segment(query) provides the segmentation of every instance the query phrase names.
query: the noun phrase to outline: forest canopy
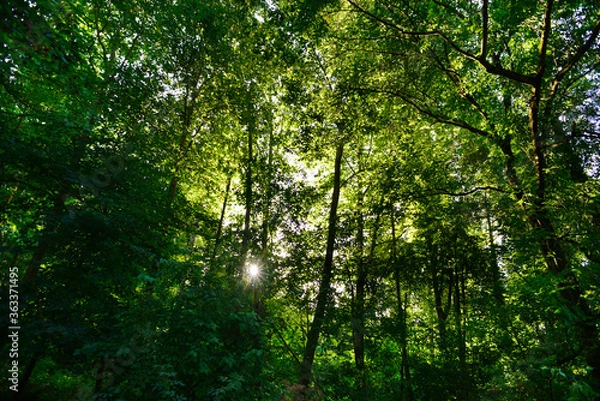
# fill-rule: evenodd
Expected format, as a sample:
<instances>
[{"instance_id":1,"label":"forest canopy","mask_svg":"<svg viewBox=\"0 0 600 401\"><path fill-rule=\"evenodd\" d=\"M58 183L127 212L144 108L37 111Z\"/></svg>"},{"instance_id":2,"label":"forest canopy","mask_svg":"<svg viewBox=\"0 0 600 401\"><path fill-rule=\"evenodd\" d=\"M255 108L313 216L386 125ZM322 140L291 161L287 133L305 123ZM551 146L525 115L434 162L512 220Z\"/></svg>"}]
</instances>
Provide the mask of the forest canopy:
<instances>
[{"instance_id":1,"label":"forest canopy","mask_svg":"<svg viewBox=\"0 0 600 401\"><path fill-rule=\"evenodd\" d=\"M600 400L600 4L595 0L327 0L127 0L5 0L0 6L0 245L2 271L0 317L3 381L0 398L43 401L138 400L403 400Z\"/></svg>"}]
</instances>

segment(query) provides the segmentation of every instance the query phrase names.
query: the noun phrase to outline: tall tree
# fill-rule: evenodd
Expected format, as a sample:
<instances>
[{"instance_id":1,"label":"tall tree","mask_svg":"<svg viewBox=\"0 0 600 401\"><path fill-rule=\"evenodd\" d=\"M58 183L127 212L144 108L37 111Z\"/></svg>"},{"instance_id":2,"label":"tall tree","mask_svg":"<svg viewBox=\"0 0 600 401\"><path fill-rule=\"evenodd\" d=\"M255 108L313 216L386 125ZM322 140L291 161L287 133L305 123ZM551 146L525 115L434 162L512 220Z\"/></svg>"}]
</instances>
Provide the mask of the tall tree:
<instances>
[{"instance_id":1,"label":"tall tree","mask_svg":"<svg viewBox=\"0 0 600 401\"><path fill-rule=\"evenodd\" d=\"M341 169L344 144L340 138L340 142L336 147L336 151L334 165L333 185L331 203L329 214L327 240L325 258L320 280L316 301L316 305L312 321L307 336L305 348L302 361L303 364L299 380L299 385L308 386L311 381L312 368L316 349L324 322L327 308L330 304L331 292L331 284L334 274L333 267L334 269L333 259L335 247L336 235L337 213L338 204L340 196L341 182ZM343 130L343 126L338 128Z\"/></svg>"},{"instance_id":2,"label":"tall tree","mask_svg":"<svg viewBox=\"0 0 600 401\"><path fill-rule=\"evenodd\" d=\"M378 53L381 66L395 64L399 67L388 71L367 66L372 72L363 81L361 89L386 93L413 107L424 117L437 124L461 130L475 142L494 149L493 161L505 163L504 173L496 179L499 184L507 183L518 208L515 212L524 214L549 272L557 277L559 291L570 312L581 317L577 323L580 342L580 352L584 353L596 379L600 371L596 321L573 269L578 266L573 254L584 245L574 242L575 249L562 239L560 218L551 206L564 189L564 166L556 162L554 148L564 140L563 132L573 123L585 126L579 133L571 133L572 141L587 142L580 133L594 131L594 118L585 112L585 104L593 99L585 88L597 78L589 73L597 65L600 24L595 17L598 6L590 2L559 4L550 0L541 5L534 2L468 4L457 6L435 2L423 2L398 5L391 2L376 3L348 0L348 5L359 13L361 22L367 22L372 31L359 28L358 35L364 40L341 43L347 47L360 43L351 50L361 52L368 48ZM557 99L572 99L580 105L582 112L575 115ZM576 21L577 29L565 30L566 24ZM480 188L490 187L492 183L482 181ZM526 146L526 155L516 148ZM585 197L580 197L580 205L586 204ZM584 207L588 214L595 212Z\"/></svg>"}]
</instances>

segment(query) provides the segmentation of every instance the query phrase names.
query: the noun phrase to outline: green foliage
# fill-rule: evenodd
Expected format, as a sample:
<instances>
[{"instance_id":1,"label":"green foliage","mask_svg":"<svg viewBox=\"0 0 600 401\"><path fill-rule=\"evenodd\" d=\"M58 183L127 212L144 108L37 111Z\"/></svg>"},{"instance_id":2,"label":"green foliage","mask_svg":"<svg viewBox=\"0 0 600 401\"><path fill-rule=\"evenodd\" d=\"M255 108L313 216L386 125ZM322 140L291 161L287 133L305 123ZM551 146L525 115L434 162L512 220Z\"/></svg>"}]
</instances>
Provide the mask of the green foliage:
<instances>
[{"instance_id":1,"label":"green foliage","mask_svg":"<svg viewBox=\"0 0 600 401\"><path fill-rule=\"evenodd\" d=\"M600 397L598 322L600 310L600 206L598 128L598 5L596 1L550 2L505 0L474 2L438 1L154 1L8 1L0 5L0 236L1 294L9 294L8 268L18 269L20 395L41 400L480 400L535 399L594 400ZM307 388L299 382L305 350L323 276L328 233L333 220L336 230L330 292ZM343 143L339 206L330 221L335 151ZM0 305L0 334L8 331L9 304ZM543 32L544 14L550 4L551 30ZM247 274L248 264L258 267L258 277ZM0 397L12 396L4 385Z\"/></svg>"}]
</instances>

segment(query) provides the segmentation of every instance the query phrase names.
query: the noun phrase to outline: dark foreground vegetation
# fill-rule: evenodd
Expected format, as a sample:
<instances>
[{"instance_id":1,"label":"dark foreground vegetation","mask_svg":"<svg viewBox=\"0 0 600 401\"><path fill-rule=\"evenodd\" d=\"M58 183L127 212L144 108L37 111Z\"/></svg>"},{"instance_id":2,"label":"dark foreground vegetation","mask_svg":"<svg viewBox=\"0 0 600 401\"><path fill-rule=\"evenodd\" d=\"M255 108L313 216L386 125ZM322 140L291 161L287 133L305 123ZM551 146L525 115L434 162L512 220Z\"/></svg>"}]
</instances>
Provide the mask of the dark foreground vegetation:
<instances>
[{"instance_id":1,"label":"dark foreground vegetation","mask_svg":"<svg viewBox=\"0 0 600 401\"><path fill-rule=\"evenodd\" d=\"M2 364L0 399L73 400L357 400L573 400L600 400L600 4L595 0L341 0L337 1L237 0L4 0L0 6L0 262L2 266L0 324Z\"/></svg>"}]
</instances>

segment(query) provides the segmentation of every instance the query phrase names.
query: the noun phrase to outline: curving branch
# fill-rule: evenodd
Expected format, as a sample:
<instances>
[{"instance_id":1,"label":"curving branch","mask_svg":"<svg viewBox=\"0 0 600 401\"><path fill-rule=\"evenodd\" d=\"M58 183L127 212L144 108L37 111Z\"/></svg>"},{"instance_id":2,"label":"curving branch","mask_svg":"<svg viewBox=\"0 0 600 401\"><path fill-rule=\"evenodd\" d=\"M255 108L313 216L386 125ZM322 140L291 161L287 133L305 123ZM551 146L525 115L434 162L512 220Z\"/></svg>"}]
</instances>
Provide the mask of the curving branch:
<instances>
[{"instance_id":1,"label":"curving branch","mask_svg":"<svg viewBox=\"0 0 600 401\"><path fill-rule=\"evenodd\" d=\"M492 133L473 126L464 121L450 118L436 113L425 107L419 104L414 100L400 92L391 90L357 87L348 87L347 89L352 91L372 93L378 93L390 95L399 98L406 103L413 107L421 113L435 120L436 122L462 128L472 133L479 135L488 139L499 145L501 140Z\"/></svg>"},{"instance_id":2,"label":"curving branch","mask_svg":"<svg viewBox=\"0 0 600 401\"><path fill-rule=\"evenodd\" d=\"M467 196L480 191L492 191L501 193L506 194L512 194L512 192L497 187L491 186L477 186L467 191L461 192L454 192L442 189L436 189L437 193L433 195L444 195L460 197Z\"/></svg>"},{"instance_id":3,"label":"curving branch","mask_svg":"<svg viewBox=\"0 0 600 401\"><path fill-rule=\"evenodd\" d=\"M410 36L435 36L439 34L437 31L414 31L406 30L391 22L367 10L361 6L353 0L346 0L359 11L372 19L389 28L394 30L403 35Z\"/></svg>"},{"instance_id":4,"label":"curving branch","mask_svg":"<svg viewBox=\"0 0 600 401\"><path fill-rule=\"evenodd\" d=\"M555 94L559 84L566 75L577 63L590 49L597 39L600 32L600 19L596 24L596 25L593 29L591 34L583 45L575 52L567 63L556 75L552 83L551 92L551 96Z\"/></svg>"},{"instance_id":5,"label":"curving branch","mask_svg":"<svg viewBox=\"0 0 600 401\"><path fill-rule=\"evenodd\" d=\"M412 106L416 109L421 113L428 116L436 121L436 122L457 127L462 128L470 132L486 138L491 140L496 143L498 143L498 140L494 134L484 130L475 127L471 125L464 121L446 117L435 113L419 104L412 99L409 98L400 93L388 93L394 95L402 99L403 101Z\"/></svg>"},{"instance_id":6,"label":"curving branch","mask_svg":"<svg viewBox=\"0 0 600 401\"><path fill-rule=\"evenodd\" d=\"M487 121L489 121L489 117L487 113L472 95L465 90L463 82L461 77L457 72L446 67L437 55L432 51L430 51L431 56L437 65L439 69L445 73L457 88L459 93L461 97L471 104L476 111ZM494 129L493 125L490 126Z\"/></svg>"},{"instance_id":7,"label":"curving branch","mask_svg":"<svg viewBox=\"0 0 600 401\"><path fill-rule=\"evenodd\" d=\"M531 86L536 85L536 76L522 74L505 68L500 65L493 64L486 59L484 54L477 56L459 46L445 34L439 30L427 31L418 31L406 30L395 24L367 10L363 7L353 0L347 0L350 4L362 13L366 15L370 18L387 27L394 30L402 35L415 37L436 36L440 38L454 50L462 56L478 63L489 73L500 76L513 81Z\"/></svg>"}]
</instances>

